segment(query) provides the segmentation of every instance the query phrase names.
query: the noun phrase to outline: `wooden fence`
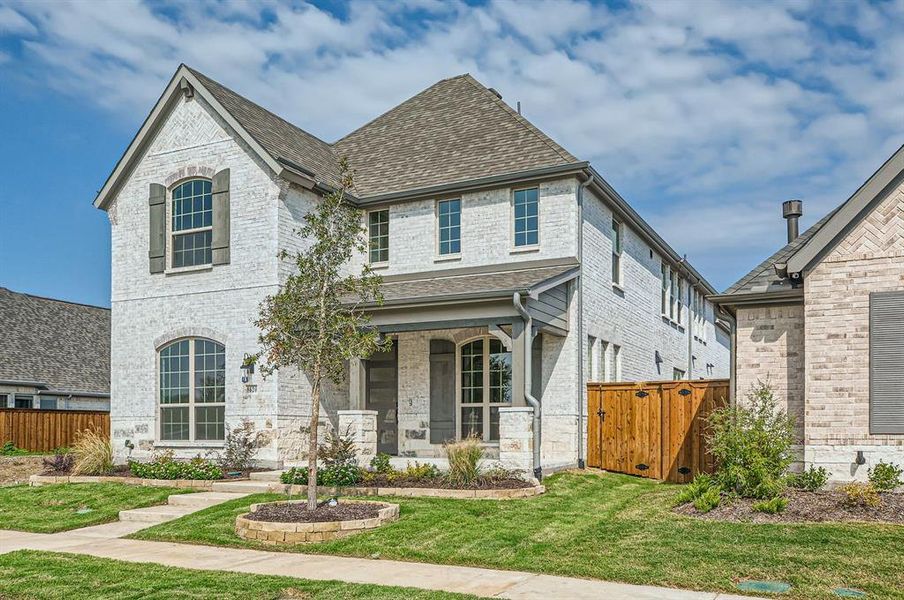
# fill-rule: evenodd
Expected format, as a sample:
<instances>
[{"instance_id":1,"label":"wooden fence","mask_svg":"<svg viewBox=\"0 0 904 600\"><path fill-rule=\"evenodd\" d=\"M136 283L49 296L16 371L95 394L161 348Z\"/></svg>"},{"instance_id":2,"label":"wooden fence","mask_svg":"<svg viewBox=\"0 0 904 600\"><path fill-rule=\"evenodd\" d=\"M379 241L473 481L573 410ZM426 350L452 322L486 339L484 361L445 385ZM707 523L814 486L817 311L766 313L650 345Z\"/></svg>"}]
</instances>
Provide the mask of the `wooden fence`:
<instances>
[{"instance_id":1,"label":"wooden fence","mask_svg":"<svg viewBox=\"0 0 904 600\"><path fill-rule=\"evenodd\" d=\"M109 412L95 411L17 409L3 408L0 411L0 445L12 440L16 447L35 452L50 451L61 446L70 446L74 443L76 432L91 428L95 428L109 436L110 428Z\"/></svg>"},{"instance_id":2,"label":"wooden fence","mask_svg":"<svg viewBox=\"0 0 904 600\"><path fill-rule=\"evenodd\" d=\"M592 467L674 482L687 482L700 472L712 472L713 462L705 442L706 419L716 409L727 405L729 396L729 380L697 380L691 381L642 382L634 383L588 383L588 441L587 464Z\"/></svg>"}]
</instances>

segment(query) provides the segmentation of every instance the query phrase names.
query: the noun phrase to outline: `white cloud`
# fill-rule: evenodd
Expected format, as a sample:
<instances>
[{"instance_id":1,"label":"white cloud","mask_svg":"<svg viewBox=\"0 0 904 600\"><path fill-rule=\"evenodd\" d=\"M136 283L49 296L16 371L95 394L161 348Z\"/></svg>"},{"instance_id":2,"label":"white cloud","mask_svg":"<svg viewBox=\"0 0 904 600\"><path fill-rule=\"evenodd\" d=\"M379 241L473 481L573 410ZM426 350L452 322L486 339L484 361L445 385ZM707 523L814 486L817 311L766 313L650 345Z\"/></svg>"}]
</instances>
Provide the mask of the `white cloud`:
<instances>
[{"instance_id":1,"label":"white cloud","mask_svg":"<svg viewBox=\"0 0 904 600\"><path fill-rule=\"evenodd\" d=\"M150 4L131 2L54 3L16 2L0 9L0 35L13 36L22 49L0 65L3 75L84 98L109 110L132 128L139 123L180 61L186 62L325 139L334 140L439 79L467 71L501 91L512 105L521 100L525 115L580 157L588 159L683 253L711 268L704 272L722 287L773 251L784 235L778 205L789 197L804 197L808 223L844 199L904 140L904 0L879 3L648 1L610 9L589 2L558 0L530 3L495 0L479 7L457 1L412 0L396 3L353 2L341 17L316 7L263 0L256 2Z\"/></svg>"}]
</instances>

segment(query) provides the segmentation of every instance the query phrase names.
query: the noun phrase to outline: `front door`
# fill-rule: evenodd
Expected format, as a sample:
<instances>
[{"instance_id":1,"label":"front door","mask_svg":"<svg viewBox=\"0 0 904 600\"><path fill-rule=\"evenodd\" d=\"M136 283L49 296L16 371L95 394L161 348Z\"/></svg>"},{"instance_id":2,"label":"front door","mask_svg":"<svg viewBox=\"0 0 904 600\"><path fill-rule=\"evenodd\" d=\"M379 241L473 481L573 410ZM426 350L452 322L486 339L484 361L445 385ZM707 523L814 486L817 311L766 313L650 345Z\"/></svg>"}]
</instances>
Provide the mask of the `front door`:
<instances>
[{"instance_id":1,"label":"front door","mask_svg":"<svg viewBox=\"0 0 904 600\"><path fill-rule=\"evenodd\" d=\"M377 410L377 448L378 452L394 455L398 455L398 409L397 405L398 377L397 342L393 341L392 346L389 350L373 354L367 362L366 403L367 410Z\"/></svg>"}]
</instances>

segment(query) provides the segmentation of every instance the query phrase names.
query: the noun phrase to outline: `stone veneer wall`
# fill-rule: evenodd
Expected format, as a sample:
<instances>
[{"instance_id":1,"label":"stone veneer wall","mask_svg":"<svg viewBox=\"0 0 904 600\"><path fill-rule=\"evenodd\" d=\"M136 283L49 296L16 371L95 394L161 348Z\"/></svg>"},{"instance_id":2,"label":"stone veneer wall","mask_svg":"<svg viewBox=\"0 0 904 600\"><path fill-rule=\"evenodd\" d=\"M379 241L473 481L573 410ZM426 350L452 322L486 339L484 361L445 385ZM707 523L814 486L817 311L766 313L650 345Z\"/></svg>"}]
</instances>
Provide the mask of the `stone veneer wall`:
<instances>
[{"instance_id":1,"label":"stone veneer wall","mask_svg":"<svg viewBox=\"0 0 904 600\"><path fill-rule=\"evenodd\" d=\"M805 424L804 395L804 306L794 305L739 307L737 311L737 359L736 398L742 402L749 391L761 381L769 383L782 406L796 421L796 434L799 441L803 441Z\"/></svg>"},{"instance_id":2,"label":"stone veneer wall","mask_svg":"<svg viewBox=\"0 0 904 600\"><path fill-rule=\"evenodd\" d=\"M904 435L870 435L869 427L869 296L871 292L904 290L904 184L880 201L867 217L853 228L845 237L805 278L806 314L806 386L807 408L805 457L806 461L826 465L837 479L864 478L869 467L881 459L904 465ZM867 463L859 468L854 462L857 450L863 450Z\"/></svg>"}]
</instances>

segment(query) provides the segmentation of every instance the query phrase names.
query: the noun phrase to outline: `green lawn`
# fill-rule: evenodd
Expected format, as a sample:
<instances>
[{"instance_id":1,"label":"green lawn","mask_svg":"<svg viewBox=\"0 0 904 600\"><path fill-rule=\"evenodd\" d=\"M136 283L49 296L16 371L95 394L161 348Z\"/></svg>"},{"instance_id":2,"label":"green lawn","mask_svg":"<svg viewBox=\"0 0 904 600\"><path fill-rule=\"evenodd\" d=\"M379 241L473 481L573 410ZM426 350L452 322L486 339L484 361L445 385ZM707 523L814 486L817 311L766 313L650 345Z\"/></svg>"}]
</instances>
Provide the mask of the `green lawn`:
<instances>
[{"instance_id":1,"label":"green lawn","mask_svg":"<svg viewBox=\"0 0 904 600\"><path fill-rule=\"evenodd\" d=\"M406 588L299 579L284 577L183 569L144 563L132 563L70 554L30 551L18 551L0 556L0 598L9 599L61 600L94 598L108 600L167 600L176 598L253 600L266 599L309 600L349 600L353 599L390 600L401 598L408 600L468 600L476 596L436 592Z\"/></svg>"},{"instance_id":2,"label":"green lawn","mask_svg":"<svg viewBox=\"0 0 904 600\"><path fill-rule=\"evenodd\" d=\"M0 487L0 528L41 533L51 533L118 520L118 511L166 503L168 495L195 491L184 488L141 487L112 483L108 484L60 484L35 487L23 486Z\"/></svg>"},{"instance_id":3,"label":"green lawn","mask_svg":"<svg viewBox=\"0 0 904 600\"><path fill-rule=\"evenodd\" d=\"M482 501L388 498L402 506L400 521L367 533L327 543L296 547L295 551L490 567L713 591L735 591L734 582L746 578L780 580L793 584L793 592L782 597L805 598L832 598L831 589L840 586L866 590L872 598L904 598L904 527L888 525L842 524L784 525L710 522L676 515L669 510L679 487L616 474L564 473L546 479L547 494L536 498L508 501ZM283 497L275 494L244 497L137 533L133 538L243 547L260 547L234 536L234 519L252 503Z\"/></svg>"}]
</instances>

